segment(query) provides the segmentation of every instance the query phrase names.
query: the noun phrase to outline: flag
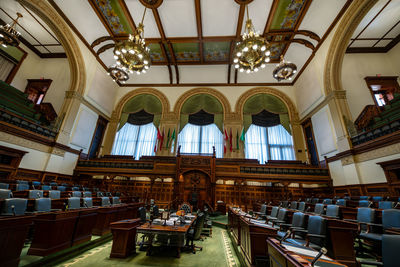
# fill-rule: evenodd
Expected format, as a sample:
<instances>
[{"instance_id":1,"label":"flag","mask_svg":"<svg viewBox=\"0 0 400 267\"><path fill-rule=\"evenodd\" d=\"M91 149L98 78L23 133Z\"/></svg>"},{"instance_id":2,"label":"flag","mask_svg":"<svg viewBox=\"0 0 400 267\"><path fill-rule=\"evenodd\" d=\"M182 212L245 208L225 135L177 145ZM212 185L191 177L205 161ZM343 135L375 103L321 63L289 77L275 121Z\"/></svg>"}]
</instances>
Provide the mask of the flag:
<instances>
[{"instance_id":1,"label":"flag","mask_svg":"<svg viewBox=\"0 0 400 267\"><path fill-rule=\"evenodd\" d=\"M243 127L242 132L240 138L241 141L244 142L245 142L245 132Z\"/></svg>"},{"instance_id":2,"label":"flag","mask_svg":"<svg viewBox=\"0 0 400 267\"><path fill-rule=\"evenodd\" d=\"M237 129L236 138L236 149L239 150L239 138L238 131Z\"/></svg>"},{"instance_id":3,"label":"flag","mask_svg":"<svg viewBox=\"0 0 400 267\"><path fill-rule=\"evenodd\" d=\"M224 146L224 153L226 153L226 146L228 139L228 135L226 129L223 131L225 131Z\"/></svg>"},{"instance_id":4,"label":"flag","mask_svg":"<svg viewBox=\"0 0 400 267\"><path fill-rule=\"evenodd\" d=\"M157 138L154 148L154 152L158 151L157 150L157 146L161 138L161 134L159 129L157 126Z\"/></svg>"},{"instance_id":5,"label":"flag","mask_svg":"<svg viewBox=\"0 0 400 267\"><path fill-rule=\"evenodd\" d=\"M230 145L230 152L232 152L233 148L232 132L232 128L230 128L230 133L229 137Z\"/></svg>"},{"instance_id":6,"label":"flag","mask_svg":"<svg viewBox=\"0 0 400 267\"><path fill-rule=\"evenodd\" d=\"M175 139L176 138L175 135L175 128L174 128L171 138L171 153L175 152L174 151Z\"/></svg>"},{"instance_id":7,"label":"flag","mask_svg":"<svg viewBox=\"0 0 400 267\"><path fill-rule=\"evenodd\" d=\"M159 148L161 151L162 147L164 140L165 132L164 131L164 127L163 130L160 140L160 144Z\"/></svg>"},{"instance_id":8,"label":"flag","mask_svg":"<svg viewBox=\"0 0 400 267\"><path fill-rule=\"evenodd\" d=\"M170 147L169 146L170 136L170 129L168 129L168 131L166 143L166 148Z\"/></svg>"}]
</instances>

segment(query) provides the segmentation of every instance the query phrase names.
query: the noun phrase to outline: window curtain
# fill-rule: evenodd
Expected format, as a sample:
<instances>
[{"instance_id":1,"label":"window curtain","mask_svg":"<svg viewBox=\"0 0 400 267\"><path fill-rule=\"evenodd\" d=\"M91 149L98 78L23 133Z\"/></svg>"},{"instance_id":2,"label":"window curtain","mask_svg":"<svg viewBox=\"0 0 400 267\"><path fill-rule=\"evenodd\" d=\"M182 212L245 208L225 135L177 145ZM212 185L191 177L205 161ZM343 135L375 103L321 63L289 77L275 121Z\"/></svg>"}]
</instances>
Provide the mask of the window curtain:
<instances>
[{"instance_id":1,"label":"window curtain","mask_svg":"<svg viewBox=\"0 0 400 267\"><path fill-rule=\"evenodd\" d=\"M125 123L125 125L117 132L112 152L113 155L130 155L138 160L142 155L150 156L155 155L154 151L154 147L156 143L157 134L157 130L153 123L149 123L144 125L134 125L129 123Z\"/></svg>"},{"instance_id":2,"label":"window curtain","mask_svg":"<svg viewBox=\"0 0 400 267\"><path fill-rule=\"evenodd\" d=\"M252 124L251 124L245 136L245 158L258 159L261 165L270 159L271 160L295 160L292 137L282 125L279 125L271 127L262 127Z\"/></svg>"},{"instance_id":3,"label":"window curtain","mask_svg":"<svg viewBox=\"0 0 400 267\"><path fill-rule=\"evenodd\" d=\"M178 136L178 146L181 146L180 153L206 153L210 154L213 153L213 145L216 150L216 157L223 158L223 136L216 124L212 124L201 126L188 123L181 131Z\"/></svg>"}]
</instances>

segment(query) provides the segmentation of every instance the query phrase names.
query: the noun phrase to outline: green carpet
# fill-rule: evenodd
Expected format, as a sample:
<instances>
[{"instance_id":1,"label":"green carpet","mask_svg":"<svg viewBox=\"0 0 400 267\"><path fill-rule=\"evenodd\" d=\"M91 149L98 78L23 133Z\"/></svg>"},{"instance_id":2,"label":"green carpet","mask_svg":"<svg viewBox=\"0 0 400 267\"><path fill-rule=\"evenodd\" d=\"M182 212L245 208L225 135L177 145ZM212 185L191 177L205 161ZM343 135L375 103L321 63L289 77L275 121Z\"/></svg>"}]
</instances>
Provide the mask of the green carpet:
<instances>
[{"instance_id":1,"label":"green carpet","mask_svg":"<svg viewBox=\"0 0 400 267\"><path fill-rule=\"evenodd\" d=\"M228 224L228 216L226 215L220 215L218 216L212 217L211 215L209 218L210 220L225 224Z\"/></svg>"},{"instance_id":2,"label":"green carpet","mask_svg":"<svg viewBox=\"0 0 400 267\"><path fill-rule=\"evenodd\" d=\"M238 267L238 260L233 250L232 244L226 231L217 227L213 227L213 232L212 237L205 238L204 241L195 241L196 245L203 247L203 250L193 254L188 251L181 252L181 258L175 258L175 251L166 249L163 252L155 253L151 256L146 256L146 252L139 251L137 246L137 253L125 259L108 258L111 252L112 242L105 243L105 244L85 252L79 256L55 266L64 267L78 267L93 266L97 267L106 266L164 266L202 266L213 267L230 266Z\"/></svg>"}]
</instances>

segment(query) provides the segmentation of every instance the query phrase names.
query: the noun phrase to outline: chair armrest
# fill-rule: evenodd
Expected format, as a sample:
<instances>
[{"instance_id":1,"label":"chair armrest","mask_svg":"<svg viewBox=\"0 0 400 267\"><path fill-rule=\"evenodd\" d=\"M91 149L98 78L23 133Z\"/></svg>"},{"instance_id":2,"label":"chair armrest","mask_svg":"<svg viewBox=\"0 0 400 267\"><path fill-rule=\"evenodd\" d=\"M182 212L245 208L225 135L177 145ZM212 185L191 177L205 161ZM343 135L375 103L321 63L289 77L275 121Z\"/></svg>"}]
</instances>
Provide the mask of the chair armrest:
<instances>
[{"instance_id":1,"label":"chair armrest","mask_svg":"<svg viewBox=\"0 0 400 267\"><path fill-rule=\"evenodd\" d=\"M285 223L285 221L279 220L274 220L274 223L277 224L281 224Z\"/></svg>"},{"instance_id":2,"label":"chair armrest","mask_svg":"<svg viewBox=\"0 0 400 267\"><path fill-rule=\"evenodd\" d=\"M285 223L281 223L280 226L290 227L288 228L290 228L292 224Z\"/></svg>"},{"instance_id":3,"label":"chair armrest","mask_svg":"<svg viewBox=\"0 0 400 267\"><path fill-rule=\"evenodd\" d=\"M307 237L313 237L322 238L322 239L326 238L326 235L311 234L307 234Z\"/></svg>"},{"instance_id":4,"label":"chair armrest","mask_svg":"<svg viewBox=\"0 0 400 267\"><path fill-rule=\"evenodd\" d=\"M293 233L298 233L296 232L303 233L308 233L308 230L299 228L289 228L291 229Z\"/></svg>"},{"instance_id":5,"label":"chair armrest","mask_svg":"<svg viewBox=\"0 0 400 267\"><path fill-rule=\"evenodd\" d=\"M345 221L353 222L358 223L358 221L353 219L342 219Z\"/></svg>"},{"instance_id":6,"label":"chair armrest","mask_svg":"<svg viewBox=\"0 0 400 267\"><path fill-rule=\"evenodd\" d=\"M360 260L358 261L360 265L361 264L372 265L379 266L383 266L383 263L381 262L372 261L364 260Z\"/></svg>"}]
</instances>

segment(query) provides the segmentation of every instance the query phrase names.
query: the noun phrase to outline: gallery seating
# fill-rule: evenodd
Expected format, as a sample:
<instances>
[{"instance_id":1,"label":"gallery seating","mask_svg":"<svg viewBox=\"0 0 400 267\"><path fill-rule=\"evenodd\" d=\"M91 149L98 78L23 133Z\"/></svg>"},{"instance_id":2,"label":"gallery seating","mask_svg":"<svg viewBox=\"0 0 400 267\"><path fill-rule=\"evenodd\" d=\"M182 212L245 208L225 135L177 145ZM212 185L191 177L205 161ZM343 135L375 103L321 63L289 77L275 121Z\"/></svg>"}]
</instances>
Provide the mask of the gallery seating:
<instances>
[{"instance_id":1,"label":"gallery seating","mask_svg":"<svg viewBox=\"0 0 400 267\"><path fill-rule=\"evenodd\" d=\"M318 250L325 245L326 233L326 221L323 217L319 216L309 216L308 221L308 225L307 230L299 229L293 229L293 235L291 239L287 240L295 244L309 246L314 248ZM305 233L305 238L301 235Z\"/></svg>"}]
</instances>

